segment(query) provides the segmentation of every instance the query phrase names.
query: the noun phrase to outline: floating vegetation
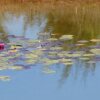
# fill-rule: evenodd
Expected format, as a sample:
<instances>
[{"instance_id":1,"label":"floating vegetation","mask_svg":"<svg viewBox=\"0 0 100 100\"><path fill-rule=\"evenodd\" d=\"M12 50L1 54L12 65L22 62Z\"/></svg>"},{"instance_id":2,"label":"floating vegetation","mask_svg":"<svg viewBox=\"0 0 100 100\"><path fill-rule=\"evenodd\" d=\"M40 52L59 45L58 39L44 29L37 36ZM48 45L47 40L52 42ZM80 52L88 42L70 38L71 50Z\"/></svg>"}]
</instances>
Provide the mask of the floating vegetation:
<instances>
[{"instance_id":1,"label":"floating vegetation","mask_svg":"<svg viewBox=\"0 0 100 100\"><path fill-rule=\"evenodd\" d=\"M72 54L72 57L81 57L81 54L79 53L76 53Z\"/></svg>"},{"instance_id":2,"label":"floating vegetation","mask_svg":"<svg viewBox=\"0 0 100 100\"><path fill-rule=\"evenodd\" d=\"M0 80L3 81L10 81L10 77L8 76L0 76Z\"/></svg>"},{"instance_id":3,"label":"floating vegetation","mask_svg":"<svg viewBox=\"0 0 100 100\"><path fill-rule=\"evenodd\" d=\"M73 39L73 35L64 35L60 37L60 40L69 40Z\"/></svg>"},{"instance_id":4,"label":"floating vegetation","mask_svg":"<svg viewBox=\"0 0 100 100\"><path fill-rule=\"evenodd\" d=\"M58 46L54 47L51 47L50 50L54 50L54 51L58 50L62 50L64 48L60 47L56 47Z\"/></svg>"},{"instance_id":5,"label":"floating vegetation","mask_svg":"<svg viewBox=\"0 0 100 100\"><path fill-rule=\"evenodd\" d=\"M90 41L85 40L82 40L78 41L78 43L88 43Z\"/></svg>"},{"instance_id":6,"label":"floating vegetation","mask_svg":"<svg viewBox=\"0 0 100 100\"><path fill-rule=\"evenodd\" d=\"M46 60L42 63L45 63L43 64L49 66L60 62L58 60L54 60L48 59Z\"/></svg>"},{"instance_id":7,"label":"floating vegetation","mask_svg":"<svg viewBox=\"0 0 100 100\"><path fill-rule=\"evenodd\" d=\"M85 60L83 61L87 60L90 60L90 58L86 57L81 57L80 60Z\"/></svg>"},{"instance_id":8,"label":"floating vegetation","mask_svg":"<svg viewBox=\"0 0 100 100\"><path fill-rule=\"evenodd\" d=\"M89 41L94 42L100 42L100 39L92 39Z\"/></svg>"},{"instance_id":9,"label":"floating vegetation","mask_svg":"<svg viewBox=\"0 0 100 100\"><path fill-rule=\"evenodd\" d=\"M92 49L89 51L97 55L100 55L100 49Z\"/></svg>"},{"instance_id":10,"label":"floating vegetation","mask_svg":"<svg viewBox=\"0 0 100 100\"><path fill-rule=\"evenodd\" d=\"M86 44L79 43L81 44L76 44L76 46L84 46Z\"/></svg>"},{"instance_id":11,"label":"floating vegetation","mask_svg":"<svg viewBox=\"0 0 100 100\"><path fill-rule=\"evenodd\" d=\"M59 60L61 63L72 62L72 59L66 59L64 58Z\"/></svg>"},{"instance_id":12,"label":"floating vegetation","mask_svg":"<svg viewBox=\"0 0 100 100\"><path fill-rule=\"evenodd\" d=\"M67 65L73 65L73 62L65 62L62 64Z\"/></svg>"},{"instance_id":13,"label":"floating vegetation","mask_svg":"<svg viewBox=\"0 0 100 100\"><path fill-rule=\"evenodd\" d=\"M36 60L35 60L31 58L31 59L26 60L25 62L28 64L34 64L38 61Z\"/></svg>"},{"instance_id":14,"label":"floating vegetation","mask_svg":"<svg viewBox=\"0 0 100 100\"><path fill-rule=\"evenodd\" d=\"M87 53L82 55L85 57L92 57L96 55L91 53Z\"/></svg>"},{"instance_id":15,"label":"floating vegetation","mask_svg":"<svg viewBox=\"0 0 100 100\"><path fill-rule=\"evenodd\" d=\"M48 68L45 68L42 72L46 74L52 74L56 73L56 71Z\"/></svg>"},{"instance_id":16,"label":"floating vegetation","mask_svg":"<svg viewBox=\"0 0 100 100\"><path fill-rule=\"evenodd\" d=\"M41 66L47 66L42 68L44 69L41 71L46 74L52 74L57 72L53 69L52 68L53 64L54 66L58 65L71 66L75 64L77 62L75 61L80 61L85 62L88 64L95 64L97 60L100 61L99 59L100 57L100 50L99 45L94 44L86 45L85 44L90 42L86 40L80 40L73 44L72 39L73 41L74 36L72 35L62 35L59 39L55 38L48 38L44 40L37 40L39 39L34 40L29 38L26 38L18 36L13 36L13 41L8 42L10 43L5 43L5 47L3 51L0 51L0 71L8 70L15 71L21 71L25 70L30 69L35 65L37 64L41 64ZM10 80L10 77L8 76L0 76L0 80ZM93 39L89 41L95 42L99 42L99 39ZM38 33L41 34L43 36L47 35L47 33L43 34L44 33ZM71 41L66 41L66 40L70 40Z\"/></svg>"},{"instance_id":17,"label":"floating vegetation","mask_svg":"<svg viewBox=\"0 0 100 100\"><path fill-rule=\"evenodd\" d=\"M21 70L25 69L21 66L12 66L8 68L12 70L18 70L16 71Z\"/></svg>"},{"instance_id":18,"label":"floating vegetation","mask_svg":"<svg viewBox=\"0 0 100 100\"><path fill-rule=\"evenodd\" d=\"M62 58L64 59L60 59L59 62L65 65L73 65L73 63L72 59L68 59Z\"/></svg>"}]
</instances>

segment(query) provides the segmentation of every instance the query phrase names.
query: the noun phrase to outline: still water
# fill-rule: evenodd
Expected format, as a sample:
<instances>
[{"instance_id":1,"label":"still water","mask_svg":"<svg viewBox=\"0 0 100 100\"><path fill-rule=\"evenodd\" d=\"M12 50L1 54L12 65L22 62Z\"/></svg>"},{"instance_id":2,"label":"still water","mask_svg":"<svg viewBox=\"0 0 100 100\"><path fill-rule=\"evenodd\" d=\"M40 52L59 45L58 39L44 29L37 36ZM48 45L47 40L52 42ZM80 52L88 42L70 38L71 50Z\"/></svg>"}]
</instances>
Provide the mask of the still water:
<instances>
[{"instance_id":1,"label":"still water","mask_svg":"<svg viewBox=\"0 0 100 100\"><path fill-rule=\"evenodd\" d=\"M0 99L3 100L68 100L100 100L100 72L100 38L99 29L95 27L99 23L93 23L91 19L86 13L85 19L82 24L81 21L84 19L78 19L74 18L77 16L64 13L57 11L59 12L38 13L37 11L34 15L32 12L28 14L23 13L19 15L15 13L7 12L0 14L0 39L1 43L4 43L4 49L0 51ZM87 21L90 20L90 23Z\"/></svg>"}]
</instances>

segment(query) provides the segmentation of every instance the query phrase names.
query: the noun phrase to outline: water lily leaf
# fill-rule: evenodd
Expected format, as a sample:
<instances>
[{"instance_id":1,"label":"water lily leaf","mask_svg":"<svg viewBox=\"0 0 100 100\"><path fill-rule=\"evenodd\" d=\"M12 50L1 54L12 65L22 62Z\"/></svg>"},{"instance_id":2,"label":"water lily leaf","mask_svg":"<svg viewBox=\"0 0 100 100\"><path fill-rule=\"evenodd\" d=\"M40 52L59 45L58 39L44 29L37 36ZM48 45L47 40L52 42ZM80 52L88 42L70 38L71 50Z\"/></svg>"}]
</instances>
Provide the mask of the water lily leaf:
<instances>
[{"instance_id":1,"label":"water lily leaf","mask_svg":"<svg viewBox=\"0 0 100 100\"><path fill-rule=\"evenodd\" d=\"M56 54L60 57L64 57L65 55L66 54L60 53Z\"/></svg>"},{"instance_id":2,"label":"water lily leaf","mask_svg":"<svg viewBox=\"0 0 100 100\"><path fill-rule=\"evenodd\" d=\"M62 64L67 65L73 65L73 62L65 62Z\"/></svg>"},{"instance_id":3,"label":"water lily leaf","mask_svg":"<svg viewBox=\"0 0 100 100\"><path fill-rule=\"evenodd\" d=\"M72 58L73 56L73 54L65 54L66 57ZM78 57L79 57L79 56L78 55Z\"/></svg>"},{"instance_id":4,"label":"water lily leaf","mask_svg":"<svg viewBox=\"0 0 100 100\"><path fill-rule=\"evenodd\" d=\"M38 61L36 60L31 59L24 61L28 64L34 64Z\"/></svg>"},{"instance_id":5,"label":"water lily leaf","mask_svg":"<svg viewBox=\"0 0 100 100\"><path fill-rule=\"evenodd\" d=\"M12 50L7 51L10 53L16 53L20 50L14 49Z\"/></svg>"},{"instance_id":6,"label":"water lily leaf","mask_svg":"<svg viewBox=\"0 0 100 100\"><path fill-rule=\"evenodd\" d=\"M78 59L82 60L90 60L90 58L86 57L82 57Z\"/></svg>"},{"instance_id":7,"label":"water lily leaf","mask_svg":"<svg viewBox=\"0 0 100 100\"><path fill-rule=\"evenodd\" d=\"M87 53L88 54L83 54L84 57L88 57L95 56L95 54Z\"/></svg>"},{"instance_id":8,"label":"water lily leaf","mask_svg":"<svg viewBox=\"0 0 100 100\"><path fill-rule=\"evenodd\" d=\"M32 54L27 54L26 53L25 58L30 59L37 59L38 57L38 55L34 54L30 53Z\"/></svg>"},{"instance_id":9,"label":"water lily leaf","mask_svg":"<svg viewBox=\"0 0 100 100\"><path fill-rule=\"evenodd\" d=\"M92 39L89 41L94 42L100 42L100 39Z\"/></svg>"},{"instance_id":10,"label":"water lily leaf","mask_svg":"<svg viewBox=\"0 0 100 100\"><path fill-rule=\"evenodd\" d=\"M12 66L10 67L9 68L9 69L16 70L21 70L25 69L21 66Z\"/></svg>"},{"instance_id":11,"label":"water lily leaf","mask_svg":"<svg viewBox=\"0 0 100 100\"><path fill-rule=\"evenodd\" d=\"M59 63L59 60L55 60L47 59L43 59L42 61L44 64L49 66L50 65L56 64Z\"/></svg>"},{"instance_id":12,"label":"water lily leaf","mask_svg":"<svg viewBox=\"0 0 100 100\"><path fill-rule=\"evenodd\" d=\"M57 41L59 39L55 38L50 38L46 40L50 41Z\"/></svg>"},{"instance_id":13,"label":"water lily leaf","mask_svg":"<svg viewBox=\"0 0 100 100\"><path fill-rule=\"evenodd\" d=\"M73 35L64 35L60 37L60 40L69 40L73 39Z\"/></svg>"},{"instance_id":14,"label":"water lily leaf","mask_svg":"<svg viewBox=\"0 0 100 100\"><path fill-rule=\"evenodd\" d=\"M72 54L72 57L81 57L83 55L79 53L74 53L76 54Z\"/></svg>"},{"instance_id":15,"label":"water lily leaf","mask_svg":"<svg viewBox=\"0 0 100 100\"><path fill-rule=\"evenodd\" d=\"M79 43L81 44L76 44L76 46L84 46L86 44Z\"/></svg>"},{"instance_id":16,"label":"water lily leaf","mask_svg":"<svg viewBox=\"0 0 100 100\"><path fill-rule=\"evenodd\" d=\"M51 47L50 50L62 50L64 48L60 47Z\"/></svg>"},{"instance_id":17,"label":"water lily leaf","mask_svg":"<svg viewBox=\"0 0 100 100\"><path fill-rule=\"evenodd\" d=\"M59 53L55 52L49 52L48 55L57 55Z\"/></svg>"},{"instance_id":18,"label":"water lily leaf","mask_svg":"<svg viewBox=\"0 0 100 100\"><path fill-rule=\"evenodd\" d=\"M60 51L62 52L56 54L60 57L63 57L68 56L69 52L67 51Z\"/></svg>"},{"instance_id":19,"label":"water lily leaf","mask_svg":"<svg viewBox=\"0 0 100 100\"><path fill-rule=\"evenodd\" d=\"M61 63L72 62L72 59L66 59L64 58L59 60Z\"/></svg>"},{"instance_id":20,"label":"water lily leaf","mask_svg":"<svg viewBox=\"0 0 100 100\"><path fill-rule=\"evenodd\" d=\"M10 76L0 76L0 80L3 81L10 81L11 80Z\"/></svg>"},{"instance_id":21,"label":"water lily leaf","mask_svg":"<svg viewBox=\"0 0 100 100\"><path fill-rule=\"evenodd\" d=\"M100 49L92 49L89 51L97 55L100 55Z\"/></svg>"},{"instance_id":22,"label":"water lily leaf","mask_svg":"<svg viewBox=\"0 0 100 100\"><path fill-rule=\"evenodd\" d=\"M46 74L53 74L57 72L54 70L52 70L48 68L42 71L42 72Z\"/></svg>"},{"instance_id":23,"label":"water lily leaf","mask_svg":"<svg viewBox=\"0 0 100 100\"><path fill-rule=\"evenodd\" d=\"M77 42L80 43L86 43L90 41L85 40L81 40Z\"/></svg>"},{"instance_id":24,"label":"water lily leaf","mask_svg":"<svg viewBox=\"0 0 100 100\"><path fill-rule=\"evenodd\" d=\"M40 49L31 51L33 53L39 55L37 54L42 54L43 52L41 49L40 47Z\"/></svg>"}]
</instances>

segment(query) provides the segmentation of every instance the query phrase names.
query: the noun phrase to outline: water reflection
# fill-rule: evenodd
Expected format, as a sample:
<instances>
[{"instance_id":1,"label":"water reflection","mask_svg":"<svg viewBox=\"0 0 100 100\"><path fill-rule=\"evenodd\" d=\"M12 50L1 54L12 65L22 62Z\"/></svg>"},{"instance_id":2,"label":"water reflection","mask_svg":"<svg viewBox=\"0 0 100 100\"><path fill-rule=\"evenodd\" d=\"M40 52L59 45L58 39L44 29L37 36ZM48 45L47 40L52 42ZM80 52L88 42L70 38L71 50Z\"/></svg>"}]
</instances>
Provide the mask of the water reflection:
<instances>
[{"instance_id":1,"label":"water reflection","mask_svg":"<svg viewBox=\"0 0 100 100\"><path fill-rule=\"evenodd\" d=\"M8 13L4 13L3 16L0 16L0 38L1 42L5 43L5 49L0 51L0 58L2 59L0 62L0 70L4 71L5 70L18 70L16 71L30 69L39 64L42 66L41 72L45 73L46 74L57 74L58 70L60 70L61 76L60 82L63 83L69 76L73 72L74 76L77 77L81 75L83 76L81 77L85 77L89 74L87 73L92 73L94 72L97 65L100 60L100 43L99 34L96 33L100 31L98 29L91 25L94 25L94 20L93 19L91 23L88 23L91 17L87 17L88 13L83 14L85 13L82 12L82 15L77 15L77 14L73 12L73 9L72 12L67 11L67 13L63 13L63 14L55 12L51 12L43 14L39 14L38 12L35 16L32 12L29 15L25 14L18 16L16 14ZM2 76L1 75L0 80L9 80L9 76ZM83 18L79 19L79 20L75 17L82 16L84 14L84 20L83 22ZM78 71L82 70L81 74L78 74ZM92 32L92 27L94 27L93 31ZM97 26L98 24L97 22L95 25ZM89 24L89 27L85 26ZM61 69L57 68L59 66Z\"/></svg>"}]
</instances>

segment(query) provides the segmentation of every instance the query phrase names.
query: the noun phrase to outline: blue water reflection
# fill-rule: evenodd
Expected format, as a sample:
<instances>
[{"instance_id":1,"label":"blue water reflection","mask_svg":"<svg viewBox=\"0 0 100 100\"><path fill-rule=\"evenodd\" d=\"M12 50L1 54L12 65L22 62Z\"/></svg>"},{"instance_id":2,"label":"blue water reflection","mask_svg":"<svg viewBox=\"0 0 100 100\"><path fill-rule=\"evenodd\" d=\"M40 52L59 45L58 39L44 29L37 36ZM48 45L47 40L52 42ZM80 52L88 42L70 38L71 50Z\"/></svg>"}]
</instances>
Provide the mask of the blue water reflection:
<instances>
[{"instance_id":1,"label":"blue water reflection","mask_svg":"<svg viewBox=\"0 0 100 100\"><path fill-rule=\"evenodd\" d=\"M39 72L41 70L38 65L30 70L23 71L19 72L4 72L7 74L11 74L9 75L13 76L13 80L9 82L5 83L4 82L0 82L0 87L1 91L0 92L0 96L2 100L11 99L17 100L20 99L24 100L31 99L41 100L42 99L47 100L45 99L52 100L58 99L59 100L64 99L62 100L71 99L69 100L77 99L86 100L90 99L92 100L97 99L100 97L99 94L100 90L99 86L100 82L99 72L100 68L98 67L96 71L94 76L89 76L87 79L85 85L83 81L80 79L75 80L71 75L67 81L66 79L66 83L61 87L59 87L59 75L55 74L56 75L45 75ZM97 66L100 64L99 62ZM17 99L16 97L17 95Z\"/></svg>"},{"instance_id":2,"label":"blue water reflection","mask_svg":"<svg viewBox=\"0 0 100 100\"><path fill-rule=\"evenodd\" d=\"M28 38L37 39L38 38L37 33L44 31L45 27L46 27L47 19L46 20L45 16L40 16L42 17L38 20L36 16L34 18L34 24L30 26L28 23L27 24L25 18L26 18L28 17L24 15L20 16L17 17L15 14L15 16L12 14L5 14L6 17L2 24L3 24L5 32L8 32L6 33L13 35L11 34L19 36L23 35Z\"/></svg>"}]
</instances>

